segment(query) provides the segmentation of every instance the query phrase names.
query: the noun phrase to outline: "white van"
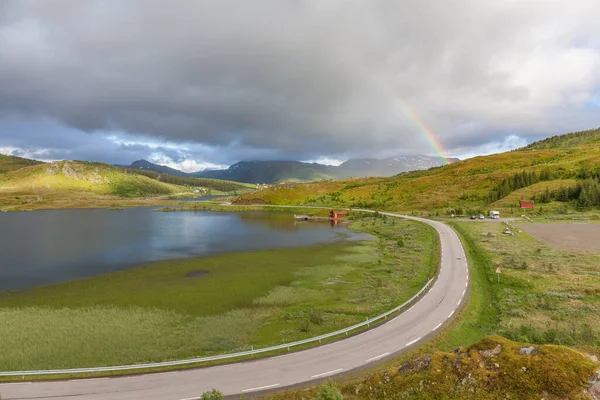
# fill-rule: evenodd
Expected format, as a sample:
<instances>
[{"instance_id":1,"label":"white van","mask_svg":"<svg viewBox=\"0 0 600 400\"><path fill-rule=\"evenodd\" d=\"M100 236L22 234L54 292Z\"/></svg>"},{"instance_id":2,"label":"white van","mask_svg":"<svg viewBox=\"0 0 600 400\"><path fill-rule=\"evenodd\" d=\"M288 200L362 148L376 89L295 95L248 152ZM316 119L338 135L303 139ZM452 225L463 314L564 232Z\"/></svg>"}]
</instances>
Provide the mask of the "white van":
<instances>
[{"instance_id":1,"label":"white van","mask_svg":"<svg viewBox=\"0 0 600 400\"><path fill-rule=\"evenodd\" d=\"M498 219L500 218L500 214L499 211L490 211L490 213L489 214L491 219Z\"/></svg>"}]
</instances>

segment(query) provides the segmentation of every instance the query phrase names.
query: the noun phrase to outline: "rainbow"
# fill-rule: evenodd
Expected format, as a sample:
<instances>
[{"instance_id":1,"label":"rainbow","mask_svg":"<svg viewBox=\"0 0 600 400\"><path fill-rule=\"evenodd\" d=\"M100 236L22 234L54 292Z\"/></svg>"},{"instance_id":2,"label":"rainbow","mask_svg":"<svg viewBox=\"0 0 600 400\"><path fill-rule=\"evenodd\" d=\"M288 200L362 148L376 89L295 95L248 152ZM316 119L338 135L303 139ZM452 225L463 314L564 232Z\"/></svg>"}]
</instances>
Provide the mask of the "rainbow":
<instances>
[{"instance_id":1,"label":"rainbow","mask_svg":"<svg viewBox=\"0 0 600 400\"><path fill-rule=\"evenodd\" d=\"M442 145L439 140L430 129L429 129L418 115L414 109L401 99L399 97L395 96L398 105L403 114L416 126L423 135L434 151L442 160L445 165L449 164Z\"/></svg>"}]
</instances>

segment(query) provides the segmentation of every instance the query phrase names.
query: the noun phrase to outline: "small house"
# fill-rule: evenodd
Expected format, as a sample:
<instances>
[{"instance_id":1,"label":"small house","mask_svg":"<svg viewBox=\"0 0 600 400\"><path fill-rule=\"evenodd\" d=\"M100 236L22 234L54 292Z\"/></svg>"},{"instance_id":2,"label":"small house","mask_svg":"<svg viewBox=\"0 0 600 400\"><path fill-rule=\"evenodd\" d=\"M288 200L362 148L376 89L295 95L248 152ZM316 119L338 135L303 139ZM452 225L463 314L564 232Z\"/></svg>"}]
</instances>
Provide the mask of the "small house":
<instances>
[{"instance_id":1,"label":"small house","mask_svg":"<svg viewBox=\"0 0 600 400\"><path fill-rule=\"evenodd\" d=\"M534 207L534 201L530 200L525 201L521 200L520 203L520 208L523 209L533 209Z\"/></svg>"},{"instance_id":2,"label":"small house","mask_svg":"<svg viewBox=\"0 0 600 400\"><path fill-rule=\"evenodd\" d=\"M333 210L331 210L330 213L330 218L332 219L336 219L344 217L348 216L347 215L346 213L337 213Z\"/></svg>"}]
</instances>

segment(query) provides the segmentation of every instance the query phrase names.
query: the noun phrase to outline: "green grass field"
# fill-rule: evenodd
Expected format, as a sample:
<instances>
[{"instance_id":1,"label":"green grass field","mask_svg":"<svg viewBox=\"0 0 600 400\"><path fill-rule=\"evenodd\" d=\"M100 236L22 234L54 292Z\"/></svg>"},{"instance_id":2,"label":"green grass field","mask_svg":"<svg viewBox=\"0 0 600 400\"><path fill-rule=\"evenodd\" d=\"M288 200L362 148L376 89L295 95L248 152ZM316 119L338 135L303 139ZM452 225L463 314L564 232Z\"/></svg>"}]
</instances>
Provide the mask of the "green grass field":
<instances>
[{"instance_id":1,"label":"green grass field","mask_svg":"<svg viewBox=\"0 0 600 400\"><path fill-rule=\"evenodd\" d=\"M388 310L415 294L435 272L438 254L438 238L432 228L415 222L372 217L355 221L355 228L375 234L373 241L343 242L304 248L235 253L204 258L158 262L102 276L0 295L0 364L3 370L39 369L96 366L167 360L256 348L308 337L342 328ZM191 279L188 274L205 270L205 275Z\"/></svg>"}]
</instances>

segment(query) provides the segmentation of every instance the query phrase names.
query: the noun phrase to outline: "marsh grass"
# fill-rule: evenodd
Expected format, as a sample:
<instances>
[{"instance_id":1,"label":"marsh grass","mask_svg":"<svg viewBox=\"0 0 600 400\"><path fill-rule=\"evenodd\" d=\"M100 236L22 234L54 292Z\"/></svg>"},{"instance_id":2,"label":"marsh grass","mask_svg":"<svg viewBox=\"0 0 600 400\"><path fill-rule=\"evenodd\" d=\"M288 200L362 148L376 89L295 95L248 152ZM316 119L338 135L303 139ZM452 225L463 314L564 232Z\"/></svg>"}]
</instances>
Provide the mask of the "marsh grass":
<instances>
[{"instance_id":1,"label":"marsh grass","mask_svg":"<svg viewBox=\"0 0 600 400\"><path fill-rule=\"evenodd\" d=\"M0 294L0 365L2 370L42 369L97 366L157 361L246 350L300 339L346 327L383 312L412 297L435 272L438 237L430 227L405 220L393 225L371 218L356 222L356 227L376 235L373 240L358 242L341 241L331 244L302 248L244 252L194 259L163 261L96 277L36 288L25 291ZM200 270L209 272L201 277L190 279L187 274ZM402 237L406 245L398 249L397 241Z\"/></svg>"}]
</instances>

